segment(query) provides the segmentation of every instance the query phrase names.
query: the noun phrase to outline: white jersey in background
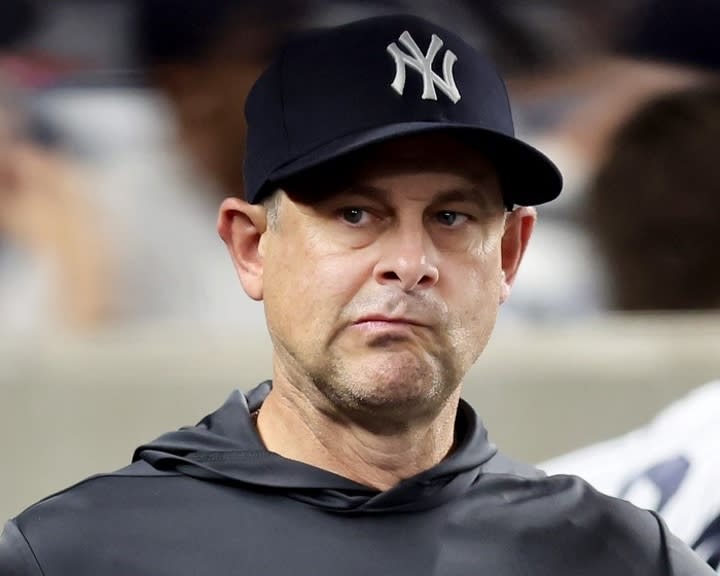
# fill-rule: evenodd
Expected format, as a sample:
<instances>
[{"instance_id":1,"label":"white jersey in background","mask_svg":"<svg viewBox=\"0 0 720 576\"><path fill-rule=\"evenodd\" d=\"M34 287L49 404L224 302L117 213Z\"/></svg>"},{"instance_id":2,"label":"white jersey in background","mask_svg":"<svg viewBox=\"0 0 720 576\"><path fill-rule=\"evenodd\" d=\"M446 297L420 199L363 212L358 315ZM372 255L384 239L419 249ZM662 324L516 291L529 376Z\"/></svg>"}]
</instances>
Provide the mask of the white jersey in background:
<instances>
[{"instance_id":1,"label":"white jersey in background","mask_svg":"<svg viewBox=\"0 0 720 576\"><path fill-rule=\"evenodd\" d=\"M538 465L549 474L574 474L584 478L602 492L626 499L641 507L658 511L675 534L691 546L720 573L720 380L705 385L669 406L648 425L618 438L578 450Z\"/></svg>"}]
</instances>

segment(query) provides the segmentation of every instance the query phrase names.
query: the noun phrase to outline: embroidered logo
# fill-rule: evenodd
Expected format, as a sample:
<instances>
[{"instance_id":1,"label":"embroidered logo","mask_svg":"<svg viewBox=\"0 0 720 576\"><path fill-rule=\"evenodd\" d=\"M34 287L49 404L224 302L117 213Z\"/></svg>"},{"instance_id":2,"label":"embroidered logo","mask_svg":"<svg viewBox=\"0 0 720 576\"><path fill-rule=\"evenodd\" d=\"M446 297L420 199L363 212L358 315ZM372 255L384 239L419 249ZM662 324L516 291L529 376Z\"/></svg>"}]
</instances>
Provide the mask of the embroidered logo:
<instances>
[{"instance_id":1,"label":"embroidered logo","mask_svg":"<svg viewBox=\"0 0 720 576\"><path fill-rule=\"evenodd\" d=\"M423 87L422 100L437 100L436 87L448 96L453 103L457 103L461 97L453 75L453 67L458 58L451 50L446 50L443 59L443 74L441 78L432 68L434 60L444 43L436 34L432 35L430 44L426 54L423 54L419 47L408 31L404 31L399 38L399 42L409 51L405 52L394 42L388 45L387 50L394 58L396 66L396 74L391 86L399 95L403 95L406 77L406 65L421 73L423 80Z\"/></svg>"}]
</instances>

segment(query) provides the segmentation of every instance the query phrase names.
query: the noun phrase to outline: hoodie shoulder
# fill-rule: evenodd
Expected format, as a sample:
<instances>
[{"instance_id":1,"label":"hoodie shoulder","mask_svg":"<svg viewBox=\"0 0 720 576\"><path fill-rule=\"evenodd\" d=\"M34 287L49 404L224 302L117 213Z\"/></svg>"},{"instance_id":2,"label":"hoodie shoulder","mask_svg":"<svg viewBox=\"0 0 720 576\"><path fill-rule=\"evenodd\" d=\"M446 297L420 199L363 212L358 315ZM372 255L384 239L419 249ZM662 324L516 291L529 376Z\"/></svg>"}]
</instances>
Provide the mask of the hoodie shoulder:
<instances>
[{"instance_id":1,"label":"hoodie shoulder","mask_svg":"<svg viewBox=\"0 0 720 576\"><path fill-rule=\"evenodd\" d=\"M170 485L186 482L178 473L156 470L144 462L137 462L112 473L95 475L83 480L32 505L6 524L0 543L0 575L5 576L41 576L49 574L86 574L77 567L89 559L107 554L107 543L112 542L121 543L123 534L130 532L141 512L153 509L153 502ZM79 549L96 550L86 557L77 553ZM53 571L47 572L49 566Z\"/></svg>"},{"instance_id":2,"label":"hoodie shoulder","mask_svg":"<svg viewBox=\"0 0 720 576\"><path fill-rule=\"evenodd\" d=\"M74 484L47 496L30 506L19 515L18 518L24 517L30 515L39 507L49 501L62 501L66 498L72 498L76 496L78 492L88 485L100 482L101 483L127 477L161 477L176 476L180 473L173 471L165 471L154 468L149 464L143 461L136 461L114 472L96 474L88 477Z\"/></svg>"},{"instance_id":3,"label":"hoodie shoulder","mask_svg":"<svg viewBox=\"0 0 720 576\"><path fill-rule=\"evenodd\" d=\"M495 466L484 468L469 497L459 502L465 518L474 518L473 522L484 524L496 534L503 534L525 552L525 557L544 567L542 573L594 575L620 573L625 575L690 576L713 573L709 566L703 563L688 546L671 534L657 515L638 508L628 502L602 494L579 477L566 475L547 476L533 468L499 459Z\"/></svg>"},{"instance_id":4,"label":"hoodie shoulder","mask_svg":"<svg viewBox=\"0 0 720 576\"><path fill-rule=\"evenodd\" d=\"M518 461L511 458L498 451L482 467L483 473L498 474L507 474L528 479L538 479L545 478L546 474L541 470L529 464Z\"/></svg>"},{"instance_id":5,"label":"hoodie shoulder","mask_svg":"<svg viewBox=\"0 0 720 576\"><path fill-rule=\"evenodd\" d=\"M134 478L165 478L181 475L177 472L171 470L165 471L154 468L145 461L137 461L114 472L97 474L84 479L66 488L47 496L26 509L15 518L15 523L19 525L25 521L43 516L45 511L49 509L57 509L60 513L67 507L77 510L78 505L91 495L95 494L105 496L101 499L109 502L120 496L127 490L137 489L137 484L128 485L122 480ZM92 501L92 505L97 506L99 502Z\"/></svg>"},{"instance_id":6,"label":"hoodie shoulder","mask_svg":"<svg viewBox=\"0 0 720 576\"><path fill-rule=\"evenodd\" d=\"M639 566L654 566L653 574L668 576L695 576L715 574L713 570L692 551L689 546L670 532L664 522L656 512L639 508L627 501L601 493L579 477L563 475L547 476L545 482L553 486L557 497L551 499L561 524L568 521L586 535L586 539L591 542L601 538L607 556L617 558L618 564L634 558Z\"/></svg>"},{"instance_id":7,"label":"hoodie shoulder","mask_svg":"<svg viewBox=\"0 0 720 576\"><path fill-rule=\"evenodd\" d=\"M9 521L5 525L0 537L0 573L4 576L42 576L43 573L31 548L27 541L17 526L14 521Z\"/></svg>"}]
</instances>

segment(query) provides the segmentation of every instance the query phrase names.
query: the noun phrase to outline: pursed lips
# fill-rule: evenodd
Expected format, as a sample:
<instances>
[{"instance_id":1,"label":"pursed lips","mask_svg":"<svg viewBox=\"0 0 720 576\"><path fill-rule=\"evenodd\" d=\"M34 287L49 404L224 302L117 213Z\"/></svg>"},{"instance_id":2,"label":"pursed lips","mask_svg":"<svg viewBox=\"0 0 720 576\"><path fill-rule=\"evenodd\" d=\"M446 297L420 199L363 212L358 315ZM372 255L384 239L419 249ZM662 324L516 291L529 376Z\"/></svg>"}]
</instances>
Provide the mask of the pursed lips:
<instances>
[{"instance_id":1,"label":"pursed lips","mask_svg":"<svg viewBox=\"0 0 720 576\"><path fill-rule=\"evenodd\" d=\"M382 323L402 325L410 325L422 327L428 327L428 324L417 320L413 318L403 317L398 317L379 315L368 315L361 318L354 322L355 325L359 325L369 323Z\"/></svg>"}]
</instances>

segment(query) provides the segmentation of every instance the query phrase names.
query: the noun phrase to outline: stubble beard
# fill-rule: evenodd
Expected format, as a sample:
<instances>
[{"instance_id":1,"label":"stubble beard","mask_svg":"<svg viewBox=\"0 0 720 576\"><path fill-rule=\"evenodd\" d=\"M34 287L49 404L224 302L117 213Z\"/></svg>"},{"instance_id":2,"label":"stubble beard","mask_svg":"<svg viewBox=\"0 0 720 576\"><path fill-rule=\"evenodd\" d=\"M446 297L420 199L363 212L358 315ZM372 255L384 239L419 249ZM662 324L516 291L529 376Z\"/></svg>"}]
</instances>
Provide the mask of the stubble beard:
<instances>
[{"instance_id":1,"label":"stubble beard","mask_svg":"<svg viewBox=\"0 0 720 576\"><path fill-rule=\"evenodd\" d=\"M346 356L336 350L329 351L322 364L307 372L313 387L323 395L335 409L346 417L376 431L394 432L422 420L431 420L439 414L448 399L460 384L464 372L457 368L453 355L446 353L432 355L404 349L390 351L385 347L394 345L390 342L374 342L375 351L371 348L371 354L389 355L387 359L378 359Z\"/></svg>"}]
</instances>

